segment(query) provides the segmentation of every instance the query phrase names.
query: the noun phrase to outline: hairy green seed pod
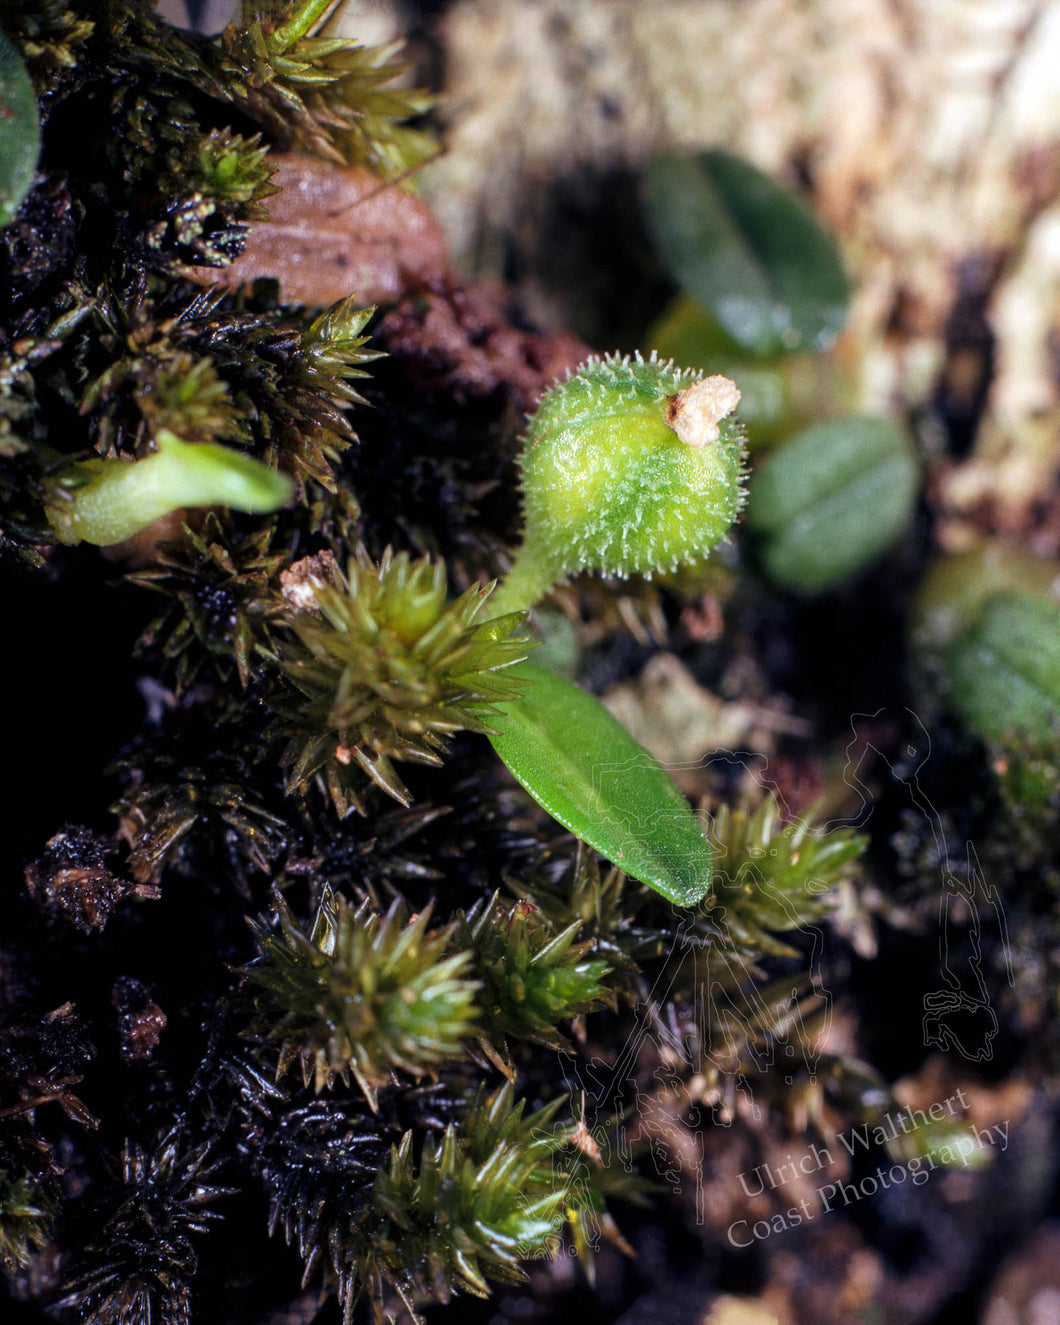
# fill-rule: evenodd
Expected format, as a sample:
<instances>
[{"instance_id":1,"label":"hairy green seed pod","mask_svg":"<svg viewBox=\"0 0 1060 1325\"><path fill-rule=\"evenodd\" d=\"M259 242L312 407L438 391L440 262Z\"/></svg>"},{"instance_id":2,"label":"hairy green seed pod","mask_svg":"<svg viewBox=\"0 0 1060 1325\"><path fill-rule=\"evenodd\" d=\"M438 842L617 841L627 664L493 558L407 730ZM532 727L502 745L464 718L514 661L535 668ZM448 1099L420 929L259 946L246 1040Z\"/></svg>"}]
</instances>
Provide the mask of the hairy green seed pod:
<instances>
[{"instance_id":1,"label":"hairy green seed pod","mask_svg":"<svg viewBox=\"0 0 1060 1325\"><path fill-rule=\"evenodd\" d=\"M743 500L744 430L733 414L740 394L734 383L723 377L702 377L694 371L639 356L590 359L578 372L546 393L530 423L522 459L525 521L524 543L499 597L501 612L529 607L554 584L583 569L612 575L649 574L698 558L721 540L739 513Z\"/></svg>"}]
</instances>

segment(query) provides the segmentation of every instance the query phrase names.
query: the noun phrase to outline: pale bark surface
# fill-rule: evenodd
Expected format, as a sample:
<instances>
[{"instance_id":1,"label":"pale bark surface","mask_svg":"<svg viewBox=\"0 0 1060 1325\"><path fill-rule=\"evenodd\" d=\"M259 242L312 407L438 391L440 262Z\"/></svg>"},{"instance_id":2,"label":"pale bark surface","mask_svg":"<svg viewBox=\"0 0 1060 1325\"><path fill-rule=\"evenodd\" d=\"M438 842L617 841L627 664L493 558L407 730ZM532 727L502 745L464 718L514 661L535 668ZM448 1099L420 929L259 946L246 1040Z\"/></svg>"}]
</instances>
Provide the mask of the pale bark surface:
<instances>
[{"instance_id":1,"label":"pale bark surface","mask_svg":"<svg viewBox=\"0 0 1060 1325\"><path fill-rule=\"evenodd\" d=\"M982 318L997 337L996 360L973 460L939 473L937 498L952 515L942 530L949 546L962 546L981 527L1025 533L1029 501L1051 490L1060 456L1060 376L1055 369L1060 293L1060 96L1060 5L1051 0L676 0L647 6L639 0L460 0L443 17L447 154L426 173L426 189L461 264L481 270L496 262L505 243L525 244L530 309L547 322L561 320L564 293L535 280L529 222L542 215L542 197L558 175L639 166L658 149L724 144L792 183L801 179L818 214L836 232L857 292L842 354L855 369L857 406L880 413L917 408L945 381L954 390L971 389L982 365L946 331L953 319ZM1056 552L1060 534L1038 530L1040 550Z\"/></svg>"}]
</instances>

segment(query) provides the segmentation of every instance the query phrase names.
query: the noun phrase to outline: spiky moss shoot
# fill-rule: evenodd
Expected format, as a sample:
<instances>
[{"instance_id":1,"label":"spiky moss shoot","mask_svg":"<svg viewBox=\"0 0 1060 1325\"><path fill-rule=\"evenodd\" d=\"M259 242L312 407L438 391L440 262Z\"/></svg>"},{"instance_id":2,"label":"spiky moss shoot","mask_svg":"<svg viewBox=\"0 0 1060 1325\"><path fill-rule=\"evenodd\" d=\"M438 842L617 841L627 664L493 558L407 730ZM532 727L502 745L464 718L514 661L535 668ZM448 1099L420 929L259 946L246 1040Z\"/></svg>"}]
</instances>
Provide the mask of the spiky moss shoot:
<instances>
[{"instance_id":1,"label":"spiky moss shoot","mask_svg":"<svg viewBox=\"0 0 1060 1325\"><path fill-rule=\"evenodd\" d=\"M277 530L270 524L241 537L229 521L210 511L197 531L186 525L182 541L156 544L151 566L127 578L164 596L164 610L154 619L138 640L137 653L161 655L171 665L175 688L179 693L198 677L203 666L226 683L234 669L243 688L264 662L275 657L269 627L283 609L277 586L279 575L288 558L285 553L269 551Z\"/></svg>"},{"instance_id":2,"label":"spiky moss shoot","mask_svg":"<svg viewBox=\"0 0 1060 1325\"><path fill-rule=\"evenodd\" d=\"M51 1202L45 1192L28 1174L0 1170L0 1268L9 1273L22 1269L27 1265L33 1250L43 1247L47 1241L52 1217Z\"/></svg>"},{"instance_id":3,"label":"spiky moss shoot","mask_svg":"<svg viewBox=\"0 0 1060 1325\"><path fill-rule=\"evenodd\" d=\"M462 729L486 733L497 704L517 698L525 684L507 675L507 669L526 658L532 641L511 636L526 616L521 611L481 620L493 586L473 586L453 602L447 602L445 565L386 551L377 567L361 548L344 575L335 568L330 582L320 581L314 590L315 610L295 610L288 620L293 639L280 648L285 675L304 698L300 705L278 704L282 731L288 742L281 761L289 768L288 791L298 791L321 772L338 813L345 814L351 805L361 810L357 789L365 774L403 806L412 801L393 765L395 759L439 766L448 736Z\"/></svg>"},{"instance_id":4,"label":"spiky moss shoot","mask_svg":"<svg viewBox=\"0 0 1060 1325\"><path fill-rule=\"evenodd\" d=\"M362 1225L356 1254L340 1265L340 1294L348 1313L352 1286L356 1281L367 1282L379 1301L386 1285L394 1286L416 1322L415 1302L424 1300L447 1301L459 1290L488 1297L487 1280L514 1283L527 1278L520 1261L550 1254L556 1247L566 1208L572 1201L572 1178L553 1157L569 1143L571 1130L553 1123L562 1099L524 1118L524 1101L515 1102L510 1084L487 1099L480 1092L460 1126L450 1125L440 1138L426 1138L417 1165L411 1131L405 1134L376 1180L375 1205L382 1218L375 1227Z\"/></svg>"},{"instance_id":5,"label":"spiky moss shoot","mask_svg":"<svg viewBox=\"0 0 1060 1325\"><path fill-rule=\"evenodd\" d=\"M232 1193L230 1188L212 1185L208 1180L218 1167L207 1142L186 1148L179 1125L149 1149L127 1141L121 1153L121 1183L116 1194L119 1202L64 1283L58 1307L78 1311L81 1319L104 1325L143 1325L157 1321L162 1325L191 1325L192 1282L198 1263L197 1242L221 1213L207 1208L218 1198Z\"/></svg>"},{"instance_id":6,"label":"spiky moss shoot","mask_svg":"<svg viewBox=\"0 0 1060 1325\"><path fill-rule=\"evenodd\" d=\"M170 434L185 443L248 442L244 413L234 402L231 390L218 371L220 364L212 355L196 353L185 347L195 319L194 304L185 306L182 317L155 318L146 302L138 309L120 347L123 353L91 380L80 399L79 412L95 422L94 448L101 457L141 458L149 454L160 433Z\"/></svg>"},{"instance_id":7,"label":"spiky moss shoot","mask_svg":"<svg viewBox=\"0 0 1060 1325\"><path fill-rule=\"evenodd\" d=\"M239 416L224 382L218 377L215 365L208 359L196 358L188 352L172 352L155 371L145 389L138 392L137 403L148 428L155 435L164 429L187 443L209 442L224 438L239 438ZM120 372L126 366L124 361L117 366Z\"/></svg>"},{"instance_id":8,"label":"spiky moss shoot","mask_svg":"<svg viewBox=\"0 0 1060 1325\"><path fill-rule=\"evenodd\" d=\"M369 338L363 332L376 309L362 306L356 295L350 295L324 310L292 340L289 333L262 325L259 341L252 330L242 331L229 320L234 339L225 352L236 362L245 358L249 341L262 356L244 381L246 393L267 424L262 436L262 455L266 462L295 478L300 501L307 500L306 481L313 480L333 495L339 493L333 467L355 438L347 412L348 406L366 403L352 382L369 376L362 366L379 358L379 352L365 346Z\"/></svg>"},{"instance_id":9,"label":"spiky moss shoot","mask_svg":"<svg viewBox=\"0 0 1060 1325\"><path fill-rule=\"evenodd\" d=\"M433 105L433 98L418 89L389 87L407 68L392 60L398 46L363 47L350 40L319 35L335 7L332 0L303 0L272 15L273 5L244 6L244 21L230 23L222 35L223 58L219 62L225 93L287 146L303 146L315 154L351 164L362 164L381 176L394 176L415 168L438 150L431 134L404 125L401 121L422 114Z\"/></svg>"},{"instance_id":10,"label":"spiky moss shoot","mask_svg":"<svg viewBox=\"0 0 1060 1325\"><path fill-rule=\"evenodd\" d=\"M260 133L246 139L226 128L212 131L197 144L188 173L189 182L194 183L202 193L220 203L247 203L243 219L262 219L268 215L267 209L260 205L264 199L278 192L278 188L270 183L274 168L269 156L268 144L262 145Z\"/></svg>"},{"instance_id":11,"label":"spiky moss shoot","mask_svg":"<svg viewBox=\"0 0 1060 1325\"><path fill-rule=\"evenodd\" d=\"M584 960L592 942L574 943L582 922L575 920L563 929L554 928L533 904L522 900L509 907L495 896L458 921L457 942L474 950L476 972L484 982L483 1015L483 1046L493 1059L499 1050L505 1071L512 1072L505 1039L508 1035L546 1045L559 1051L571 1051L572 1045L556 1028L558 1023L612 1002L612 992L602 983L611 968L604 960Z\"/></svg>"},{"instance_id":12,"label":"spiky moss shoot","mask_svg":"<svg viewBox=\"0 0 1060 1325\"><path fill-rule=\"evenodd\" d=\"M725 941L741 953L795 956L795 949L775 936L814 922L833 906L832 891L850 876L869 839L845 827L829 830L807 818L785 824L778 801L770 794L757 808L720 806L714 816L708 833L715 851L714 895L702 904L704 911Z\"/></svg>"},{"instance_id":13,"label":"spiky moss shoot","mask_svg":"<svg viewBox=\"0 0 1060 1325\"><path fill-rule=\"evenodd\" d=\"M355 294L337 302L318 315L301 335L295 378L304 386L321 392L340 404L366 404L365 400L351 384L352 380L370 376L361 366L380 357L379 351L364 348L370 337L362 332L376 311L375 306L361 307Z\"/></svg>"},{"instance_id":14,"label":"spiky moss shoot","mask_svg":"<svg viewBox=\"0 0 1060 1325\"><path fill-rule=\"evenodd\" d=\"M140 741L113 768L128 784L112 808L119 818L118 837L129 846L127 870L140 884L159 882L165 870L201 867L210 857L237 889L246 896L248 871L267 873L286 843L284 821L270 812L247 785L247 764L237 751L231 749L195 754L167 729L152 742Z\"/></svg>"},{"instance_id":15,"label":"spiky moss shoot","mask_svg":"<svg viewBox=\"0 0 1060 1325\"><path fill-rule=\"evenodd\" d=\"M462 1057L464 1042L474 1030L476 982L465 978L472 956L465 952L448 955L453 928L429 931L430 908L408 921L404 902L397 900L383 917L367 903L355 908L326 888L308 936L281 905L279 933L263 922L249 921L263 958L244 972L262 991L260 1024L269 1038L283 1040L276 1074L281 1077L295 1060L300 1060L305 1083L312 1081L316 1092L352 1074L374 1110L379 1089L397 1069L417 1078L438 1065Z\"/></svg>"},{"instance_id":16,"label":"spiky moss shoot","mask_svg":"<svg viewBox=\"0 0 1060 1325\"><path fill-rule=\"evenodd\" d=\"M602 872L598 855L579 842L570 869L558 880L541 871L525 871L507 884L516 895L533 904L557 933L575 923L583 941L590 940L600 959L608 962L611 990L635 1003L644 997L646 990L639 978L640 962L665 956L673 946L672 911L668 905L656 911L657 894L615 868Z\"/></svg>"},{"instance_id":17,"label":"spiky moss shoot","mask_svg":"<svg viewBox=\"0 0 1060 1325\"><path fill-rule=\"evenodd\" d=\"M590 359L577 372L545 394L530 421L522 458L525 524L523 544L499 596L503 608L529 607L555 583L585 569L618 576L655 573L701 557L721 540L738 515L743 503L744 430L733 414L740 393L730 381L638 355L634 359L612 356Z\"/></svg>"}]
</instances>

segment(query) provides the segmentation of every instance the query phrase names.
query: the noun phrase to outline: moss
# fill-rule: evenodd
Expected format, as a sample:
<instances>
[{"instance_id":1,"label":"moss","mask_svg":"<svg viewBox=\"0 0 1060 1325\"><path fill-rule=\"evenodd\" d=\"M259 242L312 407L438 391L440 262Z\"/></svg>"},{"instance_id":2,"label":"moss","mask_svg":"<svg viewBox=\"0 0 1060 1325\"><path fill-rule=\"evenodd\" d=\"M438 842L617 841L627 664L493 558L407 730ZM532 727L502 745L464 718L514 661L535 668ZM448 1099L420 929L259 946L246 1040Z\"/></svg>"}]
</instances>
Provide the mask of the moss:
<instances>
[{"instance_id":1,"label":"moss","mask_svg":"<svg viewBox=\"0 0 1060 1325\"><path fill-rule=\"evenodd\" d=\"M978 961L1019 1053L1047 1065L1057 1049L1051 1017L1031 1017L1054 984L1055 914L1055 758L1048 748L986 748L932 714L938 776L916 781L928 738L905 716L860 733L893 770L858 829L824 818L857 810L840 754L850 716L831 679L850 670L815 611L772 596L730 546L717 601L717 574L631 586L576 582L563 597L587 688L629 676L662 640L719 690L718 715L742 705L779 726L777 769L800 768L822 802L800 819L750 781L747 758L690 771L715 851L715 887L696 911L680 910L570 838L507 776L480 735L520 691L506 671L530 649L521 598L499 617L487 585L509 571L519 544L519 414L585 347L525 330L509 304L450 277L378 316L349 297L326 309L284 305L274 282L208 293L186 281L186 267L228 264L269 202L272 151L293 146L395 177L434 149L417 123L427 98L395 88L393 55L325 37L320 4L246 6L241 20L213 42L171 30L140 0L13 2L3 17L39 95L43 148L35 183L0 239L0 535L12 628L10 710L32 709L37 735L11 762L21 794L13 841L0 964L0 1245L7 1298L31 1319L248 1325L284 1314L347 1320L518 1287L542 1309L588 1301L556 1268L527 1283L527 1265L567 1239L591 1275L594 1253L619 1285L646 1284L655 1271L607 1259L672 1220L674 1240L723 1237L718 1214L692 1210L719 1149L750 1155L803 1145L897 1107L885 1074L865 1062L893 1016L919 1045L921 1011L902 961L936 922L940 879L976 879L964 841L980 846L979 929L956 920L949 957ZM105 556L65 541L55 506L103 473L143 474L171 446L233 456L284 483L279 509L182 509ZM692 530L693 552L722 534L740 504L741 428L720 414L725 508ZM900 590L882 576L825 605L866 618L893 611ZM651 397L650 442L693 452L659 413L694 382L677 370ZM577 491L551 535L550 579L570 571ZM864 994L873 923L880 934L889 1003ZM630 397L642 368L605 359L567 391L617 376ZM1010 990L1003 927L986 912L1007 905L1023 952ZM651 571L609 553L577 559L607 571ZM662 561L686 560L690 548L664 527ZM834 1032L829 981L845 996L842 1036Z\"/></svg>"}]
</instances>

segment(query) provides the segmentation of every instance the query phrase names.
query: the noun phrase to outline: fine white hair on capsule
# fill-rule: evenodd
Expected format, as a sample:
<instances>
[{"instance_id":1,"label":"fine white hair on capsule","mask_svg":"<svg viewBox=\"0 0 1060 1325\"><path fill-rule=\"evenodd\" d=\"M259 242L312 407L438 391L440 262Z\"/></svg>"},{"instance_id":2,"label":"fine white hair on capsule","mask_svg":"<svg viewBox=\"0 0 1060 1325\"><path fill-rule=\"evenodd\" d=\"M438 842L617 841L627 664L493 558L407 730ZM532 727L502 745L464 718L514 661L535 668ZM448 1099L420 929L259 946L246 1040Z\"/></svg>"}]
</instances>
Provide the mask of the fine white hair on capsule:
<instances>
[{"instance_id":1,"label":"fine white hair on capsule","mask_svg":"<svg viewBox=\"0 0 1060 1325\"><path fill-rule=\"evenodd\" d=\"M651 574L701 556L720 539L743 505L743 427L734 416L740 390L730 379L638 353L591 355L545 392L529 425L519 463L524 475L525 536L556 581L580 567L614 575Z\"/></svg>"}]
</instances>

